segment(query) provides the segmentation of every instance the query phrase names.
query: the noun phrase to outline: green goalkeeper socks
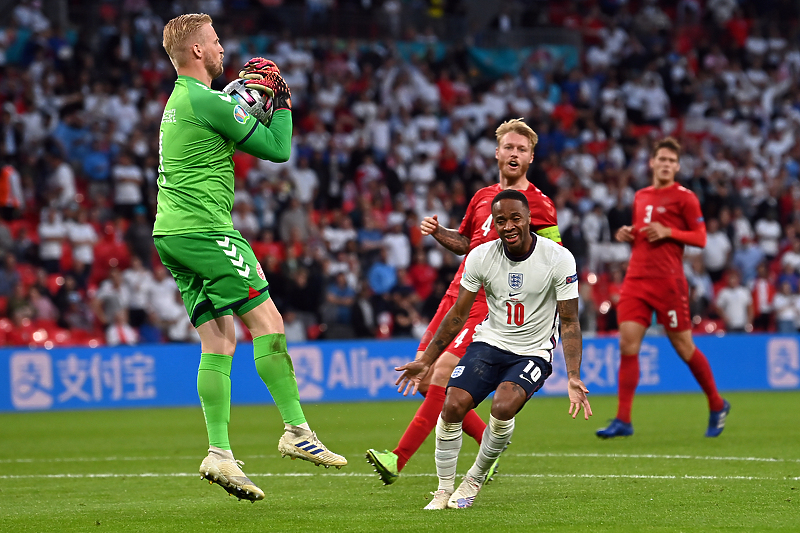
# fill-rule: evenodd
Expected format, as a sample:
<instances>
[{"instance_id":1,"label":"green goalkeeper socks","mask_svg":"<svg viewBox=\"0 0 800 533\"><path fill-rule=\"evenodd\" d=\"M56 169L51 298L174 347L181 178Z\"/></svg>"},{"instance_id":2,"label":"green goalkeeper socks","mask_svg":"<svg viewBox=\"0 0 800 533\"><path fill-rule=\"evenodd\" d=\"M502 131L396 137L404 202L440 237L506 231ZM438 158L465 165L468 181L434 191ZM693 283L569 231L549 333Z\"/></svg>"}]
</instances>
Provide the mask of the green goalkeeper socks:
<instances>
[{"instance_id":1,"label":"green goalkeeper socks","mask_svg":"<svg viewBox=\"0 0 800 533\"><path fill-rule=\"evenodd\" d=\"M253 339L255 365L259 375L271 394L282 416L284 423L298 426L306 422L300 402L298 389L292 362L287 350L285 335L281 333L260 336Z\"/></svg>"},{"instance_id":2,"label":"green goalkeeper socks","mask_svg":"<svg viewBox=\"0 0 800 533\"><path fill-rule=\"evenodd\" d=\"M228 432L228 426L230 419L230 407L231 385L230 375L232 362L232 357L227 355L206 353L202 353L197 378L197 388L205 418L210 446L214 446L230 451Z\"/></svg>"}]
</instances>

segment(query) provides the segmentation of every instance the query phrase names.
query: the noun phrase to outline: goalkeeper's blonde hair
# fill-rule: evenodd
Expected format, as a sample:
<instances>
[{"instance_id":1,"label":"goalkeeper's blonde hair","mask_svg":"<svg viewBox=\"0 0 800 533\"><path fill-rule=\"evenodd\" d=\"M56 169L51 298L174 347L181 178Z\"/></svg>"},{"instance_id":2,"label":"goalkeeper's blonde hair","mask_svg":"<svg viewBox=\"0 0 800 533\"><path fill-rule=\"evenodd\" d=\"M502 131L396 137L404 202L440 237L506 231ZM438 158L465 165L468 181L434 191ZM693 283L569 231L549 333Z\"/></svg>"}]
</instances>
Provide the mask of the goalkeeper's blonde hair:
<instances>
[{"instance_id":1,"label":"goalkeeper's blonde hair","mask_svg":"<svg viewBox=\"0 0 800 533\"><path fill-rule=\"evenodd\" d=\"M199 13L181 15L170 20L165 26L163 32L163 46L169 56L171 61L176 68L185 66L188 61L189 45L194 43L189 42L192 37L206 24L212 24L212 18L207 14Z\"/></svg>"},{"instance_id":2,"label":"goalkeeper's blonde hair","mask_svg":"<svg viewBox=\"0 0 800 533\"><path fill-rule=\"evenodd\" d=\"M498 145L499 145L503 136L508 133L512 132L527 137L530 141L532 151L538 142L538 136L531 127L526 124L522 118L517 119L512 119L502 123L496 130L496 137Z\"/></svg>"}]
</instances>

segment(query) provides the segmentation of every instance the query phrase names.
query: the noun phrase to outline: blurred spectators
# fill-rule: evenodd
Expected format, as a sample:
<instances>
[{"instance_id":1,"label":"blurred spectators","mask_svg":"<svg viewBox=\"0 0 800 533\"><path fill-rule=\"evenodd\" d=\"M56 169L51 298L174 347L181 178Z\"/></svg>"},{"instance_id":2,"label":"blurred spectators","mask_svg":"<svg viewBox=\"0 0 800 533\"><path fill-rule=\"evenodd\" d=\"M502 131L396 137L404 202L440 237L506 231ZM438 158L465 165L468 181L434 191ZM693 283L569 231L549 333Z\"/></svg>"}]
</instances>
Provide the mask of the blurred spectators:
<instances>
[{"instance_id":1,"label":"blurred spectators","mask_svg":"<svg viewBox=\"0 0 800 533\"><path fill-rule=\"evenodd\" d=\"M42 211L42 220L39 225L37 232L40 240L39 249L39 258L42 265L50 273L58 273L61 267L60 265L63 254L63 244L67 236L67 226L62 219L61 213L56 208L49 208Z\"/></svg>"},{"instance_id":2,"label":"blurred spectators","mask_svg":"<svg viewBox=\"0 0 800 533\"><path fill-rule=\"evenodd\" d=\"M21 286L21 277L17 269L17 259L13 254L7 253L3 258L3 264L1 269L0 267L0 298L8 298L13 294L17 286Z\"/></svg>"},{"instance_id":3,"label":"blurred spectators","mask_svg":"<svg viewBox=\"0 0 800 533\"><path fill-rule=\"evenodd\" d=\"M128 322L128 315L126 309L118 309L114 317L113 323L109 324L106 329L106 342L109 346L124 345L134 345L138 343L138 333Z\"/></svg>"},{"instance_id":4,"label":"blurred spectators","mask_svg":"<svg viewBox=\"0 0 800 533\"><path fill-rule=\"evenodd\" d=\"M797 332L800 327L800 297L792 290L792 286L788 281L784 281L780 286L779 292L775 295L774 300L775 315L777 326L777 332L784 334L793 334Z\"/></svg>"},{"instance_id":5,"label":"blurred spectators","mask_svg":"<svg viewBox=\"0 0 800 533\"><path fill-rule=\"evenodd\" d=\"M719 292L716 299L716 304L720 317L724 320L727 331L734 332L739 332L752 331L753 313L753 302L751 293L747 288L741 285L741 277L738 271L732 270L727 271L727 280L726 285Z\"/></svg>"},{"instance_id":6,"label":"blurred spectators","mask_svg":"<svg viewBox=\"0 0 800 533\"><path fill-rule=\"evenodd\" d=\"M449 3L432 10L392 0L343 18L351 3L310 0L283 5L293 16L255 36L238 30L253 25L253 7L246 3L206 3L226 48L225 74L213 83L217 90L230 80L248 55L264 55L276 60L294 93L292 160L276 165L237 152L234 225L250 241L270 283L270 291L282 313L297 313L296 328L311 337L339 334L327 326L341 323L359 336L415 335L415 324L434 314L442 280L452 275L461 260L418 231L419 218L436 214L443 227L458 228L472 192L496 180L494 128L503 120L523 116L540 136L528 178L555 200L563 244L574 253L582 280L582 322L588 331L614 332L615 281L625 269L630 247L613 241L615 229L630 222L634 191L650 184L648 163L650 142L669 133L682 141L680 182L697 194L707 223L708 241L704 250L687 248L685 259L694 321L716 318L717 292L731 327L743 327L734 312L740 299L724 273L737 268L751 296L756 330L789 329L791 306L777 304L797 295L800 270L800 67L797 14L780 2L766 9L754 0L634 4L575 2L510 5L469 36ZM130 324L145 341L148 326L168 341L192 340L192 329L170 275L158 265L151 238L157 191L158 127L176 75L160 45L163 23L174 15L171 3L113 1L98 11L96 3L69 3L65 20L56 21L34 1L19 2L10 13L0 83L0 254L0 298L6 297L5 316L54 315L44 302L52 292L59 324L102 336L118 317L117 307L128 309ZM535 46L526 57L513 40L538 25L552 25L582 40L572 59ZM327 311L326 288L344 274L350 320ZM498 51L473 46L493 39L519 54L489 66L478 58ZM343 24L359 37L344 42L331 34ZM266 6L255 20L275 20Z\"/></svg>"}]
</instances>

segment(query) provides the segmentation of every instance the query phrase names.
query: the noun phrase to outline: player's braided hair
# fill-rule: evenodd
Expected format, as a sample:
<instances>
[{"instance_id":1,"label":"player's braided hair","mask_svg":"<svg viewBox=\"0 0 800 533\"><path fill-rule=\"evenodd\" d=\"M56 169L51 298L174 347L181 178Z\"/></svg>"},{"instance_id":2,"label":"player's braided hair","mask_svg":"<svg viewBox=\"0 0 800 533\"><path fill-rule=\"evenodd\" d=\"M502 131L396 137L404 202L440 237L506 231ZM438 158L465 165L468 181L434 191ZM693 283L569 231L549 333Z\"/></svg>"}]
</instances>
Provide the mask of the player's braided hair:
<instances>
[{"instance_id":1,"label":"player's braided hair","mask_svg":"<svg viewBox=\"0 0 800 533\"><path fill-rule=\"evenodd\" d=\"M504 135L510 132L513 132L526 137L530 140L531 146L531 150L533 150L538 142L538 136L530 126L526 124L522 118L517 119L513 119L503 122L496 130L496 137L498 145Z\"/></svg>"},{"instance_id":2,"label":"player's braided hair","mask_svg":"<svg viewBox=\"0 0 800 533\"><path fill-rule=\"evenodd\" d=\"M658 151L663 148L669 150L673 152L679 157L681 153L681 146L678 140L670 136L657 141L654 145L651 153L651 157L655 157Z\"/></svg>"},{"instance_id":3,"label":"player's braided hair","mask_svg":"<svg viewBox=\"0 0 800 533\"><path fill-rule=\"evenodd\" d=\"M212 19L208 14L202 13L195 13L191 14L184 14L174 18L165 25L163 32L163 45L173 64L177 68L185 65L187 61L188 47L187 40L191 37L206 24L212 24Z\"/></svg>"}]
</instances>

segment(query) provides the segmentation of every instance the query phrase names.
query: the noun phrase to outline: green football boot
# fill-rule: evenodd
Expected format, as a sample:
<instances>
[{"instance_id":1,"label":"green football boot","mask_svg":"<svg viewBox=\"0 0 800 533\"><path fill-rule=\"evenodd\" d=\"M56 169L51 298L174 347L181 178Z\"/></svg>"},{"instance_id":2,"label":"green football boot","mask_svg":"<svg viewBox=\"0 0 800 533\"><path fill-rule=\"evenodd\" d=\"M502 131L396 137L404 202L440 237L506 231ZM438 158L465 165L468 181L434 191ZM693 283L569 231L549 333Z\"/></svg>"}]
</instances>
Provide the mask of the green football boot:
<instances>
[{"instance_id":1,"label":"green football boot","mask_svg":"<svg viewBox=\"0 0 800 533\"><path fill-rule=\"evenodd\" d=\"M366 454L367 461L374 466L376 471L385 485L393 484L399 478L399 472L397 466L398 456L394 453L386 450L382 452L373 449L369 449Z\"/></svg>"}]
</instances>

